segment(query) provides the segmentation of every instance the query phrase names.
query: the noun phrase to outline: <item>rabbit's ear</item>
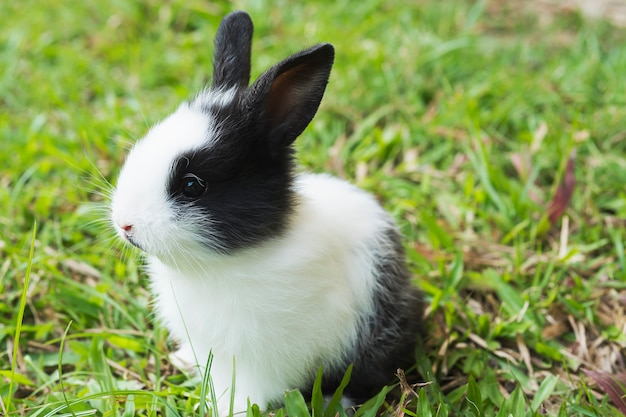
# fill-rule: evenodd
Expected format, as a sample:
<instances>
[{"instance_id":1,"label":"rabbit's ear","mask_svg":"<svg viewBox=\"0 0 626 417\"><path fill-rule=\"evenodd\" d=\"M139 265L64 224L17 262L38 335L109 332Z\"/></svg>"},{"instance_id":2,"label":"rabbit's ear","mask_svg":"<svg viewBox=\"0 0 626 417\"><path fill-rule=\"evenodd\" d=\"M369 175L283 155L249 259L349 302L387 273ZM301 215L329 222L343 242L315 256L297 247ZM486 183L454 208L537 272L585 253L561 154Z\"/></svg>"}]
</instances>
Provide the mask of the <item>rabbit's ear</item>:
<instances>
[{"instance_id":1,"label":"rabbit's ear","mask_svg":"<svg viewBox=\"0 0 626 417\"><path fill-rule=\"evenodd\" d=\"M250 73L251 45L253 29L253 24L249 15L242 11L235 11L224 17L219 26L215 40L215 44L213 70L213 89L229 89L235 87L246 88L249 83Z\"/></svg>"},{"instance_id":2,"label":"rabbit's ear","mask_svg":"<svg viewBox=\"0 0 626 417\"><path fill-rule=\"evenodd\" d=\"M261 75L251 88L251 98L254 103L252 107L257 109L268 124L269 130L270 149L277 151L291 144L302 132L310 122L317 111L327 85L334 58L334 46L326 43L317 45L293 55L271 68Z\"/></svg>"}]
</instances>

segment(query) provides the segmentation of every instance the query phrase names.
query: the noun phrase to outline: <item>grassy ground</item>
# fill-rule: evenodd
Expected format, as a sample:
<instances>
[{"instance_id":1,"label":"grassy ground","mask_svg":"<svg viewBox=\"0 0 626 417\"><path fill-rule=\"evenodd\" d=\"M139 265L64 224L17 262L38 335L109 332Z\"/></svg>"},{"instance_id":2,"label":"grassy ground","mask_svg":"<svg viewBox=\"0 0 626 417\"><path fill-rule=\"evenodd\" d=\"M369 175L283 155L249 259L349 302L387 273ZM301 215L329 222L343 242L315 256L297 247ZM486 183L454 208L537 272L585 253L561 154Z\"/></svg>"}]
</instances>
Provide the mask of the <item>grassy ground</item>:
<instances>
[{"instance_id":1,"label":"grassy ground","mask_svg":"<svg viewBox=\"0 0 626 417\"><path fill-rule=\"evenodd\" d=\"M324 40L336 44L337 60L320 113L298 143L300 159L307 170L333 172L376 194L402 225L412 270L429 303L427 318L429 334L417 363L426 384L403 388L401 399L380 406L380 413L428 416L535 416L542 415L617 416L626 411L616 380L626 369L626 257L624 246L626 210L626 32L601 21L587 21L571 10L534 8L533 3L438 1L404 2L340 0L314 3L237 1L234 6L249 11L256 24L253 52L254 74L302 47ZM115 178L129 144L209 80L213 35L222 16L234 7L220 1L113 2L27 1L0 3L0 266L0 414L49 416L72 415L203 415L201 390L169 365L167 334L152 322L145 279L137 256L126 256L108 237L101 185ZM291 415L303 415L297 395L286 400ZM361 408L362 415L372 415L381 402Z\"/></svg>"}]
</instances>

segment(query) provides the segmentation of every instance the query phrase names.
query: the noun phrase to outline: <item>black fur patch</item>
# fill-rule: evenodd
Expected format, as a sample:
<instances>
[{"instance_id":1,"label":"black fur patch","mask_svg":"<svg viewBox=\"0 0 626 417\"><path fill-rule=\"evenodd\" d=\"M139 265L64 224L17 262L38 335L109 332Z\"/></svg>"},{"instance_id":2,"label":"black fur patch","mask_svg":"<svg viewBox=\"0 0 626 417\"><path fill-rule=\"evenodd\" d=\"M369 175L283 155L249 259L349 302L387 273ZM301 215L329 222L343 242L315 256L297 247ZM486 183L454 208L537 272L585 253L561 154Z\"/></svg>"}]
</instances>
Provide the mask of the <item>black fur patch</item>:
<instances>
[{"instance_id":1,"label":"black fur patch","mask_svg":"<svg viewBox=\"0 0 626 417\"><path fill-rule=\"evenodd\" d=\"M216 140L210 140L206 147L183 153L176 160L172 168L167 190L170 199L174 201L182 218L195 209L203 213L198 219L198 233L204 244L214 250L225 253L244 248L280 235L288 225L294 202L294 193L292 189L294 160L292 149L285 149L280 153L270 153L268 147L268 130L260 118L251 118L244 107L241 97L245 91L236 94L234 101L225 106L206 106L202 109L213 119L218 127ZM191 199L182 194L181 188L185 175L190 173L196 175L208 184L207 190L201 197Z\"/></svg>"},{"instance_id":2,"label":"black fur patch","mask_svg":"<svg viewBox=\"0 0 626 417\"><path fill-rule=\"evenodd\" d=\"M350 353L344 366L324 373L323 386L324 393L332 393L338 386L349 364L354 364L350 383L344 391L345 395L358 403L366 401L379 392L383 386L394 382L394 376L398 368L406 369L414 365L416 343L421 332L423 305L418 289L411 284L410 275L405 264L404 250L397 230L390 226L386 233L387 251L377 261L376 269L377 273L376 280L378 286L374 293L374 310L371 316L362 319L358 333L355 351Z\"/></svg>"},{"instance_id":3,"label":"black fur patch","mask_svg":"<svg viewBox=\"0 0 626 417\"><path fill-rule=\"evenodd\" d=\"M244 88L248 86L250 76L251 58L251 45L253 30L253 24L248 14L241 11L236 11L226 16L221 22L216 35L214 55L213 86L214 89L228 89L236 86Z\"/></svg>"}]
</instances>

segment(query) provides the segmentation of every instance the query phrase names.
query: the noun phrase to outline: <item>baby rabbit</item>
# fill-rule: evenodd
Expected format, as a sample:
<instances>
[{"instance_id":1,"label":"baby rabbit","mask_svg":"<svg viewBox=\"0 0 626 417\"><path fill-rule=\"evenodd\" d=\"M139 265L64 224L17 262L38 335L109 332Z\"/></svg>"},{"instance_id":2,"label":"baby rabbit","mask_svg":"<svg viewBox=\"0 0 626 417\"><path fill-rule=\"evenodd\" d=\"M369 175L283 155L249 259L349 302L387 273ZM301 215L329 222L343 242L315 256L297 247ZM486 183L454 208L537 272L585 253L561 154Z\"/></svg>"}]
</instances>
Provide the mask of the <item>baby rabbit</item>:
<instances>
[{"instance_id":1,"label":"baby rabbit","mask_svg":"<svg viewBox=\"0 0 626 417\"><path fill-rule=\"evenodd\" d=\"M210 351L213 355L211 374L221 416L229 409L233 371L235 376L234 411L246 410L248 398L262 407L282 400L285 389L310 390L319 366L323 368L323 387L331 394L350 364L354 365L351 382L343 394L354 402L367 399L392 380L397 367L412 366L422 309L419 294L411 284L397 226L371 195L328 175L297 174L292 144L312 120L323 96L334 59L334 47L323 43L292 55L267 70L249 87L252 29L250 16L240 11L225 16L216 34L212 85L155 126L132 148L122 169L112 199L111 219L120 237L145 252L156 312L180 348L172 357L186 368L204 369Z\"/></svg>"}]
</instances>

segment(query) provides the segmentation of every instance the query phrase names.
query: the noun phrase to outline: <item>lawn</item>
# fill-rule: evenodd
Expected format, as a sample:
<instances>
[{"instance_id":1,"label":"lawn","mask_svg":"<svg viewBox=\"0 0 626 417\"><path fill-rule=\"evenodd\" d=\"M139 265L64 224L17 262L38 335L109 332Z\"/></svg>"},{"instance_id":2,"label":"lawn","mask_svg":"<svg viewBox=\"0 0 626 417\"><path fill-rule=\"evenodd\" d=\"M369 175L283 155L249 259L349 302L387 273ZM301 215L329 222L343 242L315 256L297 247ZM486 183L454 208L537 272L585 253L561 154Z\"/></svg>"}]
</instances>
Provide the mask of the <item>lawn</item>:
<instances>
[{"instance_id":1,"label":"lawn","mask_svg":"<svg viewBox=\"0 0 626 417\"><path fill-rule=\"evenodd\" d=\"M129 147L157 122L210 81L213 36L222 17L233 9L246 9L254 19L253 76L293 52L321 41L334 43L338 57L319 113L296 144L303 170L336 174L375 194L401 225L410 266L427 302L427 336L415 358L419 384L410 385L402 378L393 395L377 397L359 410L359 415L454 416L620 416L626 413L626 316L626 29L583 17L575 9L548 2L431 0L396 2L378 0L301 2L210 2L198 0L88 2L27 0L0 3L0 410L0 415L69 416L205 416L204 384L196 384L174 369L166 357L172 347L163 328L153 320L141 256L118 243L108 223L107 197ZM288 393L283 415L308 415L297 393ZM321 404L314 403L313 415L324 415Z\"/></svg>"}]
</instances>

